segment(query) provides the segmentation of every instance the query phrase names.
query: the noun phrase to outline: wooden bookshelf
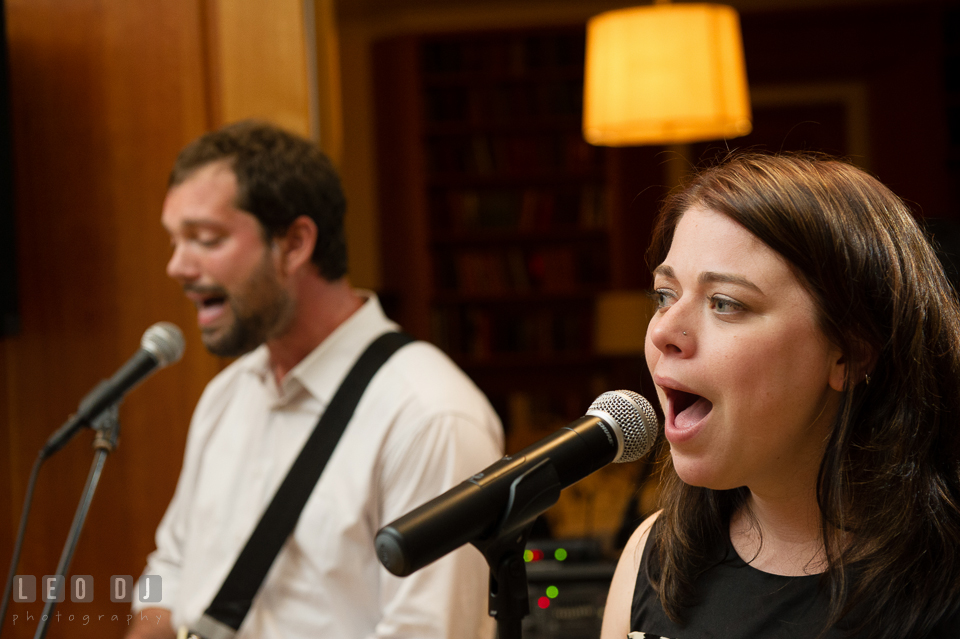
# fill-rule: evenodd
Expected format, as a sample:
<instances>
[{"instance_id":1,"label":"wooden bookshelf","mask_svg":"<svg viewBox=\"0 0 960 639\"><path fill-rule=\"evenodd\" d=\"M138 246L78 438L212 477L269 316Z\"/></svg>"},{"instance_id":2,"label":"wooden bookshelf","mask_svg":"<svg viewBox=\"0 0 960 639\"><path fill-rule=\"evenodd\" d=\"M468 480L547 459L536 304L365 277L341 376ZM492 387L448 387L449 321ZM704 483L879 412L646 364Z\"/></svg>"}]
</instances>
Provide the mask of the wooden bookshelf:
<instances>
[{"instance_id":1,"label":"wooden bookshelf","mask_svg":"<svg viewBox=\"0 0 960 639\"><path fill-rule=\"evenodd\" d=\"M639 171L629 155L587 144L581 136L581 121L585 28L581 26L395 37L375 43L374 54L383 284L382 293L393 316L415 336L433 341L451 356L489 396L508 428L508 448L515 448L583 414L596 395L619 386L640 390L641 358L602 358L593 349L595 296L608 289L646 286L642 253L659 189L645 193L646 208L639 218L627 216L624 201L661 178L651 150L645 151L649 172ZM628 171L642 176L642 187L623 179ZM534 415L515 407L535 406Z\"/></svg>"}]
</instances>

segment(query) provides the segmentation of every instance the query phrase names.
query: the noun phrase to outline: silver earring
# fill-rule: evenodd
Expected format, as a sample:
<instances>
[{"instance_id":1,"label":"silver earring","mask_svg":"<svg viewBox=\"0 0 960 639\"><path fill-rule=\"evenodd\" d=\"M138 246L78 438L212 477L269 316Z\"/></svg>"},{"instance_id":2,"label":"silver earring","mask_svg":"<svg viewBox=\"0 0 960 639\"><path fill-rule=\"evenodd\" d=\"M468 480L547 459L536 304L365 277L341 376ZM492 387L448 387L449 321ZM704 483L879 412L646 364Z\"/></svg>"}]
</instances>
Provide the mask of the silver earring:
<instances>
[{"instance_id":1,"label":"silver earring","mask_svg":"<svg viewBox=\"0 0 960 639\"><path fill-rule=\"evenodd\" d=\"M865 374L865 382L868 387L869 385L871 380L869 374Z\"/></svg>"},{"instance_id":2,"label":"silver earring","mask_svg":"<svg viewBox=\"0 0 960 639\"><path fill-rule=\"evenodd\" d=\"M688 332L684 331L681 333L685 336L688 334L686 333Z\"/></svg>"}]
</instances>

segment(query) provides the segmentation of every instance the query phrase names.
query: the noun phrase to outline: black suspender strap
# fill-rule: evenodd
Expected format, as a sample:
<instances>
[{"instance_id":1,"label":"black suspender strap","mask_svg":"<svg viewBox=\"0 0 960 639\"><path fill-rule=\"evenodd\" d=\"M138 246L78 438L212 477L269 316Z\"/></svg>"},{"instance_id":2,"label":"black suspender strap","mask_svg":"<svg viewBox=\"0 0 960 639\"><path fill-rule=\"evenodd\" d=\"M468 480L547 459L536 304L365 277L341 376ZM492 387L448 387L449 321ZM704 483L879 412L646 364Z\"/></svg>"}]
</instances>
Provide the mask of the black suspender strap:
<instances>
[{"instance_id":1,"label":"black suspender strap","mask_svg":"<svg viewBox=\"0 0 960 639\"><path fill-rule=\"evenodd\" d=\"M407 333L388 332L375 339L359 357L337 390L259 521L217 594L192 632L196 636L211 639L231 637L240 626L251 606L253 599L282 547L292 532L305 505L367 386L378 369L400 348L414 340Z\"/></svg>"}]
</instances>

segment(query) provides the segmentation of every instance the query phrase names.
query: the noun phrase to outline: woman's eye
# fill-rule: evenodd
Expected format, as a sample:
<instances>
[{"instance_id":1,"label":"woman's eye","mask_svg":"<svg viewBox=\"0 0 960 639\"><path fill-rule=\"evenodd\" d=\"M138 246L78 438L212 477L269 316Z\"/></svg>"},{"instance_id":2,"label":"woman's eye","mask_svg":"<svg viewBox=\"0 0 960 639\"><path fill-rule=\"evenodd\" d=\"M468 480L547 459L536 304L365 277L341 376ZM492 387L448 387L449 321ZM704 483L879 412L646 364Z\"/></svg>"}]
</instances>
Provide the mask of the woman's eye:
<instances>
[{"instance_id":1,"label":"woman's eye","mask_svg":"<svg viewBox=\"0 0 960 639\"><path fill-rule=\"evenodd\" d=\"M724 314L737 312L743 310L743 306L739 303L729 298L713 296L710 301L712 309L719 313L723 313Z\"/></svg>"},{"instance_id":2,"label":"woman's eye","mask_svg":"<svg viewBox=\"0 0 960 639\"><path fill-rule=\"evenodd\" d=\"M657 309L661 309L669 306L673 303L674 297L671 291L664 289L657 289L649 292L648 294L655 304Z\"/></svg>"}]
</instances>

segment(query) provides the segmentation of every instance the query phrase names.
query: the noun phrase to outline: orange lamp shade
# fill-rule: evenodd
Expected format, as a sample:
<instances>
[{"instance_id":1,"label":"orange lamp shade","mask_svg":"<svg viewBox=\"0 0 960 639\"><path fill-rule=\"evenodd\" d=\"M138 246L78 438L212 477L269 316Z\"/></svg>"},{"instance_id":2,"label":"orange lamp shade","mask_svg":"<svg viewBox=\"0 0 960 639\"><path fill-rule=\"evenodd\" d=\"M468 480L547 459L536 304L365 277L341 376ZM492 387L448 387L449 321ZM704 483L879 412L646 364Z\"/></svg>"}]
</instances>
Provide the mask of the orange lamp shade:
<instances>
[{"instance_id":1,"label":"orange lamp shade","mask_svg":"<svg viewBox=\"0 0 960 639\"><path fill-rule=\"evenodd\" d=\"M713 4L670 4L666 3L605 12L590 19L587 28L583 121L584 138L594 145L617 146L683 143L743 136L752 130L749 96L738 16L733 7Z\"/></svg>"}]
</instances>

